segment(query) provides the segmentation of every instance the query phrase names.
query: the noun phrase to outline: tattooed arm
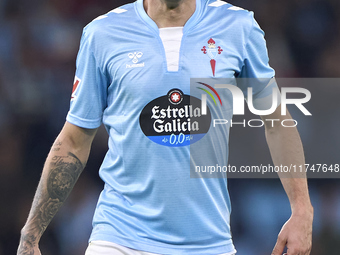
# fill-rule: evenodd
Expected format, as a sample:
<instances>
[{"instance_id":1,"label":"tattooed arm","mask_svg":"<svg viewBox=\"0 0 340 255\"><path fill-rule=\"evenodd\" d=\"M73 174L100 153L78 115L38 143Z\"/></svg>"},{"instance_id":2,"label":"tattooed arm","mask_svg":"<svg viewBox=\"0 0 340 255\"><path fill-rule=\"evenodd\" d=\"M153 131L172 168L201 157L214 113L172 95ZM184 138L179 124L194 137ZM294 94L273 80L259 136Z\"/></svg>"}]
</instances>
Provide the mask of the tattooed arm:
<instances>
[{"instance_id":1,"label":"tattooed arm","mask_svg":"<svg viewBox=\"0 0 340 255\"><path fill-rule=\"evenodd\" d=\"M78 127L66 122L66 123L53 145L47 158L45 164L42 174L27 221L21 232L21 237L17 255L36 255L41 254L38 247L39 240L50 222L68 196L74 186L86 163L89 155L91 144L96 133L95 129L91 130Z\"/></svg>"}]
</instances>

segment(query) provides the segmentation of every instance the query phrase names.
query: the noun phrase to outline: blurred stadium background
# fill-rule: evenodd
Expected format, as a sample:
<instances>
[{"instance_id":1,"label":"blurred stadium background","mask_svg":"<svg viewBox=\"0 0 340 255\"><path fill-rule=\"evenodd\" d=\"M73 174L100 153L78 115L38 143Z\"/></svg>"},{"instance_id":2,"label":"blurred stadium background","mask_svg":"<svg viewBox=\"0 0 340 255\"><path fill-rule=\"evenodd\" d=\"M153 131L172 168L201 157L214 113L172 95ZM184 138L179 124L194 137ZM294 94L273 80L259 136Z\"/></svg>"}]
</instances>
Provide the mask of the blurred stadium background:
<instances>
[{"instance_id":1,"label":"blurred stadium background","mask_svg":"<svg viewBox=\"0 0 340 255\"><path fill-rule=\"evenodd\" d=\"M102 0L0 0L0 195L0 255L15 254L18 243L20 230L26 219L45 158L53 141L63 125L68 108L75 68L75 61L82 29L88 23L97 16L128 2L121 0L108 1ZM261 26L266 33L271 65L276 69L277 77L340 77L340 2L336 0L288 0L282 1L260 0L232 0L233 4L255 12L255 16ZM270 254L281 226L290 216L289 202L278 179L230 179L229 184L233 207L232 220L232 227L235 243L240 255L257 255ZM97 197L103 185L97 174L99 166L107 148L106 134L103 128L96 137L87 167L62 210L53 221L40 242L43 255L80 255L84 253L91 228L91 220ZM313 179L309 181L312 202L315 209L315 217L312 255L340 255L340 179ZM325 95L323 100L312 100L310 104L314 111L325 112L322 121L312 120L307 130L300 130L305 147L307 160L316 160L316 163L339 163L340 141L338 133L340 115L339 98L339 87L333 90L321 90ZM256 137L239 128L232 131L230 163L244 163L268 160L268 150L263 142L263 131L256 131ZM248 139L262 140L262 144L251 142L247 143ZM331 107L320 107L328 104Z\"/></svg>"}]
</instances>

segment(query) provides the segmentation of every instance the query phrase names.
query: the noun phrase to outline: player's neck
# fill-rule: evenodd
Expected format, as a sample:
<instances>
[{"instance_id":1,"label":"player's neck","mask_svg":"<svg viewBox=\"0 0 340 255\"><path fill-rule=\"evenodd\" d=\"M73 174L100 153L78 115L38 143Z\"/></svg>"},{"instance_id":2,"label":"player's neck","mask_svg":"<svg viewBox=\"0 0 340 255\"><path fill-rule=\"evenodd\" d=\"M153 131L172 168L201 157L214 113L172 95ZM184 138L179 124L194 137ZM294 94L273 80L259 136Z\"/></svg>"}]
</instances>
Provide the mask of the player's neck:
<instances>
[{"instance_id":1,"label":"player's neck","mask_svg":"<svg viewBox=\"0 0 340 255\"><path fill-rule=\"evenodd\" d=\"M150 17L156 23L159 28L170 27L175 27L184 26L185 24L195 11L196 7L196 0L144 0L144 7L147 13Z\"/></svg>"}]
</instances>

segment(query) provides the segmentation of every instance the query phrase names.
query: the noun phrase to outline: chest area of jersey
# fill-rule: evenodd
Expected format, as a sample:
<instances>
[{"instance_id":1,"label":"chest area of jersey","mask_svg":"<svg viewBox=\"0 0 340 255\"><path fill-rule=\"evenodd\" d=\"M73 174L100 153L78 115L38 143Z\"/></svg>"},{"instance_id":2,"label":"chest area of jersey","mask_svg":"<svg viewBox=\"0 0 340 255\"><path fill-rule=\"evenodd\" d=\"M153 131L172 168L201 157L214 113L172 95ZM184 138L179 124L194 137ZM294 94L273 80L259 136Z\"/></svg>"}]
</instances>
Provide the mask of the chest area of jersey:
<instances>
[{"instance_id":1,"label":"chest area of jersey","mask_svg":"<svg viewBox=\"0 0 340 255\"><path fill-rule=\"evenodd\" d=\"M202 139L209 131L212 119L226 115L230 115L231 111L230 96L224 91L211 90L214 84L194 79L207 78L233 78L239 70L241 59L239 51L229 40L207 34L201 37L184 35L177 49L171 49L177 56L167 57L167 50L160 37L151 36L138 41L138 37L132 38L117 46L107 66L112 77L112 83L109 90L109 110L118 115L132 116L135 125L140 127L140 131L151 140L157 144L169 146L183 146L191 144ZM206 107L202 107L204 97L206 102ZM176 66L177 70L168 70ZM174 65L168 61L178 62Z\"/></svg>"},{"instance_id":2,"label":"chest area of jersey","mask_svg":"<svg viewBox=\"0 0 340 255\"><path fill-rule=\"evenodd\" d=\"M166 43L160 37L152 36L140 41L136 38L132 38L121 45L119 45L107 53L109 57L107 63L108 72L111 74L113 80L120 82L123 78L133 82L137 79L140 81L143 77L148 80L156 78L160 79L165 75L169 77L179 75L194 78L198 77L203 78L231 78L235 76L235 73L239 72L242 65L242 53L232 41L217 35L215 36L207 34L199 37L184 35L180 40L176 39L172 44L171 40Z\"/></svg>"}]
</instances>

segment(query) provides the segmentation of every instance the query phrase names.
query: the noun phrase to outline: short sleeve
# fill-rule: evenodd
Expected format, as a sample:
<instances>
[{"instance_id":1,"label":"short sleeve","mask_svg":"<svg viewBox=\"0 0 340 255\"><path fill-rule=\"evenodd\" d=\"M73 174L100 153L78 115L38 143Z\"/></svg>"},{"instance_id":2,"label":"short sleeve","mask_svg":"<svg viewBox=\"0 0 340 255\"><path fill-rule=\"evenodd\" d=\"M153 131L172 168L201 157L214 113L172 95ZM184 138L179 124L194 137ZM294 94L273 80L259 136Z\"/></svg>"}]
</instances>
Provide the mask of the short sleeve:
<instances>
[{"instance_id":1,"label":"short sleeve","mask_svg":"<svg viewBox=\"0 0 340 255\"><path fill-rule=\"evenodd\" d=\"M252 25L250 29L248 38L244 47L244 58L243 67L237 77L237 83L247 97L247 89L252 86L253 96L253 103L255 108L262 109L270 108L273 89L277 89L279 92L275 77L275 71L269 64L269 60L267 48L263 30L260 27L254 18L252 12L250 12ZM280 106L280 98L278 94L278 102L277 106Z\"/></svg>"},{"instance_id":2,"label":"short sleeve","mask_svg":"<svg viewBox=\"0 0 340 255\"><path fill-rule=\"evenodd\" d=\"M103 111L105 110L107 98L107 79L102 70L102 66L98 65L94 51L93 35L89 35L84 30L81 41L76 63L76 73L72 93L70 107L66 120L71 123L80 127L92 129L100 126L102 122Z\"/></svg>"}]
</instances>

